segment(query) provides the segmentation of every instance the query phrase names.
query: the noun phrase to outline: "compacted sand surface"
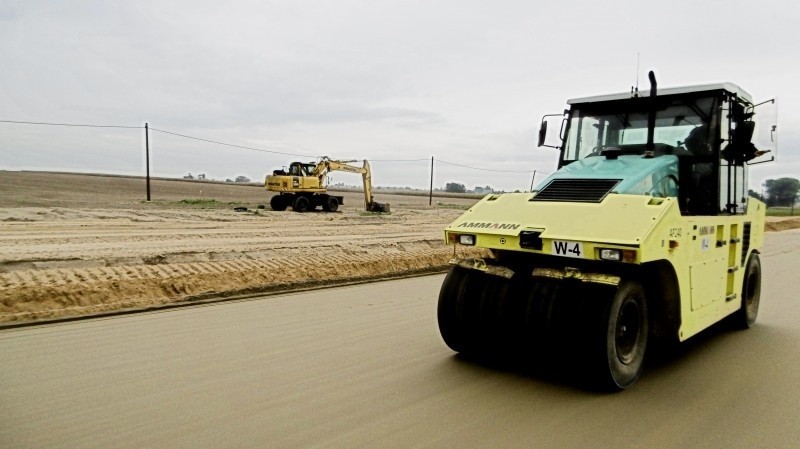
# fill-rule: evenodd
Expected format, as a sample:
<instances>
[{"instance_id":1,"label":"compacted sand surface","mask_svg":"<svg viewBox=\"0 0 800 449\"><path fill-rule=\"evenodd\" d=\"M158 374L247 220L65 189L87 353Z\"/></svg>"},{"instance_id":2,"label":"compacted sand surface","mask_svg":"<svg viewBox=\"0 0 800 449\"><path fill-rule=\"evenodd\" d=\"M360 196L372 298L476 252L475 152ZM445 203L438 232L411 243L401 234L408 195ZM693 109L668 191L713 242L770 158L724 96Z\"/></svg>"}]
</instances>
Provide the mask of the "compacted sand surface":
<instances>
[{"instance_id":1,"label":"compacted sand surface","mask_svg":"<svg viewBox=\"0 0 800 449\"><path fill-rule=\"evenodd\" d=\"M391 214L375 214L363 212L363 194L345 191L345 205L336 213L313 212L309 213L279 212L258 208L258 204L268 204L269 195L261 187L162 180L154 185L152 202L142 201L144 183L141 179L24 172L0 172L0 313L0 322L35 320L137 308L239 294L294 289L444 270L454 250L443 242L443 228L476 199L463 198L436 198L432 207L427 197L378 195L378 201L392 203ZM233 211L236 206L249 207L245 212Z\"/></svg>"}]
</instances>

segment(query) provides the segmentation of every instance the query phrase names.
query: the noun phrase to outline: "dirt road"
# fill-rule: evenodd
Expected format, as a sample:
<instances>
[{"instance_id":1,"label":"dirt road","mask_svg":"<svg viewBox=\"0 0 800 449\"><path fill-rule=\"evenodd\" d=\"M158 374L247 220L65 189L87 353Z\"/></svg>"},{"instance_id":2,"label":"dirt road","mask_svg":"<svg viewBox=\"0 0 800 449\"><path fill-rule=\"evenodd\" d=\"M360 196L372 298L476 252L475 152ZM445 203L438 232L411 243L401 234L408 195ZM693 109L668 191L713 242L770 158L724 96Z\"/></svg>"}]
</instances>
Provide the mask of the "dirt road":
<instances>
[{"instance_id":1,"label":"dirt road","mask_svg":"<svg viewBox=\"0 0 800 449\"><path fill-rule=\"evenodd\" d=\"M800 257L800 231L769 234L762 259L765 276L759 321L748 331L712 330L693 340L675 358L650 360L642 378L631 390L606 396L511 370L498 370L458 358L442 343L436 328L436 297L443 275L278 296L261 299L0 332L0 448L131 448L154 447L187 448L300 448L319 447L342 448L487 448L578 448L795 448L800 438L796 417L800 415L800 309L792 283Z\"/></svg>"}]
</instances>

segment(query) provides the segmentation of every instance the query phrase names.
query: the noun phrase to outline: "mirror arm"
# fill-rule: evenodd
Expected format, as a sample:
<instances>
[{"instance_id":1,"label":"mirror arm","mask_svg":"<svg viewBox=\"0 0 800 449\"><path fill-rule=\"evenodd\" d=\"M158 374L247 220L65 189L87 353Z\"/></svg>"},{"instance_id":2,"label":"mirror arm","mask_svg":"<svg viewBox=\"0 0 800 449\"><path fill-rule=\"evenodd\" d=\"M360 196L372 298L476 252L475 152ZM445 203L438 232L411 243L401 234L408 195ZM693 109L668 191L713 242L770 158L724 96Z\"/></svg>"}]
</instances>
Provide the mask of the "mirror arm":
<instances>
[{"instance_id":1,"label":"mirror arm","mask_svg":"<svg viewBox=\"0 0 800 449\"><path fill-rule=\"evenodd\" d=\"M753 109L757 107L765 104L770 103L774 104L775 103L775 99L773 98L754 105L752 107Z\"/></svg>"},{"instance_id":2,"label":"mirror arm","mask_svg":"<svg viewBox=\"0 0 800 449\"><path fill-rule=\"evenodd\" d=\"M756 162L746 162L747 165L755 165L765 163L772 162L776 159L775 158L773 155L769 160L760 161Z\"/></svg>"}]
</instances>

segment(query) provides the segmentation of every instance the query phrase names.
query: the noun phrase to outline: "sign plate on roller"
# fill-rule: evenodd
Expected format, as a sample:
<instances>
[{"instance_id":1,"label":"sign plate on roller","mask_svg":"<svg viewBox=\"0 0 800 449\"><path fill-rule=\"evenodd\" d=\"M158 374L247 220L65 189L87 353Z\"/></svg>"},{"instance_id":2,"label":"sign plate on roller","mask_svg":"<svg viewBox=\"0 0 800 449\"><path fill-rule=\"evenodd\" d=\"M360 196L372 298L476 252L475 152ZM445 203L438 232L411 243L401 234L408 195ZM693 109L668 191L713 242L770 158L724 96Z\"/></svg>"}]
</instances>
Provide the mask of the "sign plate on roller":
<instances>
[{"instance_id":1,"label":"sign plate on roller","mask_svg":"<svg viewBox=\"0 0 800 449\"><path fill-rule=\"evenodd\" d=\"M584 253L583 244L580 242L576 242L557 240L553 240L551 244L551 254L568 257L577 258L585 258Z\"/></svg>"}]
</instances>

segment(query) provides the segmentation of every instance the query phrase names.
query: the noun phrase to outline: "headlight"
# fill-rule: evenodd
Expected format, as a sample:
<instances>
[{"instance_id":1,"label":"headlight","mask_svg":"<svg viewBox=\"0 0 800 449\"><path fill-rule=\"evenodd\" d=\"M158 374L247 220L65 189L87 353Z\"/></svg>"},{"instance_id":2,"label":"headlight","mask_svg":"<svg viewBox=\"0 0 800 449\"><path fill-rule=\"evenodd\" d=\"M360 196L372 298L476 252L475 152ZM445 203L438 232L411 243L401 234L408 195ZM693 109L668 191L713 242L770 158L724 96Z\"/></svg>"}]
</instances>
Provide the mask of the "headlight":
<instances>
[{"instance_id":1,"label":"headlight","mask_svg":"<svg viewBox=\"0 0 800 449\"><path fill-rule=\"evenodd\" d=\"M458 242L463 245L475 245L475 235L464 234L460 234L458 237Z\"/></svg>"},{"instance_id":2,"label":"headlight","mask_svg":"<svg viewBox=\"0 0 800 449\"><path fill-rule=\"evenodd\" d=\"M605 248L599 248L598 253L599 259L608 261L612 261L632 263L636 261L636 257L637 255L636 250L628 250Z\"/></svg>"},{"instance_id":3,"label":"headlight","mask_svg":"<svg viewBox=\"0 0 800 449\"><path fill-rule=\"evenodd\" d=\"M599 249L599 257L601 260L616 261L620 261L622 258L622 251L618 249Z\"/></svg>"}]
</instances>

